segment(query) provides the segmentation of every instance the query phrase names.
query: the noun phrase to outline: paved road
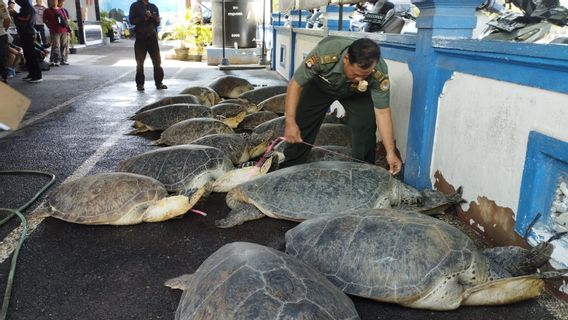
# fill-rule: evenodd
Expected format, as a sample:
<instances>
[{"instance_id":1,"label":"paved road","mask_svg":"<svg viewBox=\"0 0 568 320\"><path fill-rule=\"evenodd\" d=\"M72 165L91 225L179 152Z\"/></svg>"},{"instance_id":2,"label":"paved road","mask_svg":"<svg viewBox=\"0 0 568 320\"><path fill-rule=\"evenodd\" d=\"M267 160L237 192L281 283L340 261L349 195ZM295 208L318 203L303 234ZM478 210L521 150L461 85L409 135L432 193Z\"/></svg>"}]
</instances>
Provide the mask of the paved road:
<instances>
[{"instance_id":1,"label":"paved road","mask_svg":"<svg viewBox=\"0 0 568 320\"><path fill-rule=\"evenodd\" d=\"M8 319L172 319L181 293L164 287L162 282L178 275L193 272L204 259L224 244L235 241L250 241L281 249L284 244L283 234L296 223L264 219L226 230L216 229L213 222L229 213L222 194L214 194L198 204L197 208L208 213L207 217L188 214L182 218L162 223L120 227L74 225L50 218L39 220L31 213L26 213L37 226L26 241L21 251L9 312ZM148 79L145 93L135 91L132 41L123 41L109 46L84 49L70 58L71 65L52 69L44 74L45 82L31 85L21 80L24 74L11 81L11 85L31 98L33 102L21 129L9 135L0 135L0 169L35 169L55 173L58 185L67 179L113 170L118 161L154 148L148 144L155 135L135 136L125 135L130 129L131 122L126 119L142 105L179 92L185 87L206 83L223 73L245 77L255 85L285 84L284 80L274 72L266 70L241 70L224 72L198 63L163 61L169 90L159 91L153 89L150 64L146 70ZM555 301L549 298L500 307L469 307L450 312L435 312L414 310L353 297L362 319L560 319L563 306L555 306ZM0 176L0 207L16 208L24 203L46 179L33 177ZM0 245L0 289L3 293L9 264L6 254L14 243L16 221L0 227L0 236L4 239Z\"/></svg>"}]
</instances>

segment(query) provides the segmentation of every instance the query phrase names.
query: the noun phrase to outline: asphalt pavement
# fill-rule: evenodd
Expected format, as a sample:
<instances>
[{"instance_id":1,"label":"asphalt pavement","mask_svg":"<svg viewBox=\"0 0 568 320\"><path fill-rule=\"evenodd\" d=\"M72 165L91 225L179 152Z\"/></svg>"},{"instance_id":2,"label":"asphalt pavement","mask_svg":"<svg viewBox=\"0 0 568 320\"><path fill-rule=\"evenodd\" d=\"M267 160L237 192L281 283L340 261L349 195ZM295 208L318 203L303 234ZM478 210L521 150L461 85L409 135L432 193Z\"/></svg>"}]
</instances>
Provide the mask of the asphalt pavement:
<instances>
[{"instance_id":1,"label":"asphalt pavement","mask_svg":"<svg viewBox=\"0 0 568 320\"><path fill-rule=\"evenodd\" d=\"M266 218L229 229L219 229L214 226L214 221L225 216L229 210L224 201L225 194L214 194L198 203L196 208L207 213L207 217L189 213L181 218L159 223L148 223L131 226L87 226L68 223L52 218L43 219L30 209L26 212L32 229L20 252L7 319L172 319L182 292L163 286L166 279L193 272L211 254L223 245L235 241L250 241L282 250L284 246L284 233L297 223ZM273 70L240 70L222 71L201 63L163 60L167 90L156 90L153 85L150 59L146 58L146 92L137 92L134 80L133 42L128 39L110 45L84 48L69 58L71 65L58 67L44 73L44 83L32 84L23 81L24 73L9 81L10 85L33 100L20 129L12 133L0 133L0 170L21 169L42 170L56 175L56 186L66 180L101 172L114 171L119 160L156 148L150 145L156 134L137 136L126 135L132 123L128 118L141 106L165 96L177 94L186 87L206 84L220 75L229 74L247 78L255 86L281 85L287 82ZM449 312L438 312L410 309L360 298L352 297L362 319L567 319L566 306L546 293L543 298L506 306L492 307L465 307ZM27 201L45 182L46 178L31 176L0 175L0 207L17 208ZM14 220L0 227L0 292L4 292L12 252L20 225ZM161 44L164 52L172 48L166 44Z\"/></svg>"}]
</instances>

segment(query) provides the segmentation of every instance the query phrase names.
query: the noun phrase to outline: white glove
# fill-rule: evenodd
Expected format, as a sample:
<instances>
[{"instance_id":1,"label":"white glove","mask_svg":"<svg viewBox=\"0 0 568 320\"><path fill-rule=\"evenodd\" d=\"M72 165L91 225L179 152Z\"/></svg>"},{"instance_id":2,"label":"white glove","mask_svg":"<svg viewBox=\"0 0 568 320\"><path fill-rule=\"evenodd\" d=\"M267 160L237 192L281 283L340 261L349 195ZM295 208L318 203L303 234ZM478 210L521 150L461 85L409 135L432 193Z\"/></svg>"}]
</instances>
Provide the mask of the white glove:
<instances>
[{"instance_id":1,"label":"white glove","mask_svg":"<svg viewBox=\"0 0 568 320\"><path fill-rule=\"evenodd\" d=\"M341 104L341 103L336 100L336 101L333 102L329 108L330 112L329 110L328 114L334 114L335 112L335 116L339 118L343 118L344 117L346 113L344 108Z\"/></svg>"}]
</instances>

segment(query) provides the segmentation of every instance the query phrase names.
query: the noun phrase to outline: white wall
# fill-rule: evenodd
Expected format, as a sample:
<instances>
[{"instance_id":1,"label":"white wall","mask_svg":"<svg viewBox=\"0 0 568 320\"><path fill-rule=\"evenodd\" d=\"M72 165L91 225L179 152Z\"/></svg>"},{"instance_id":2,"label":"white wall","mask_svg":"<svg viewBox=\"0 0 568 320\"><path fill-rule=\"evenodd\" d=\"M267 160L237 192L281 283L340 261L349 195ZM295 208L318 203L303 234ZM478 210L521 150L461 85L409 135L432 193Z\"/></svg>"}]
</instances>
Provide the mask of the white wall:
<instances>
[{"instance_id":1,"label":"white wall","mask_svg":"<svg viewBox=\"0 0 568 320\"><path fill-rule=\"evenodd\" d=\"M568 95L530 87L460 73L456 73L446 84L439 100L438 115L430 176L433 182L435 172L439 170L447 181L454 186L464 185L463 198L467 201L477 201L477 196L485 196L495 201L497 205L510 208L516 214L525 159L529 131L534 130L568 143Z\"/></svg>"},{"instance_id":2,"label":"white wall","mask_svg":"<svg viewBox=\"0 0 568 320\"><path fill-rule=\"evenodd\" d=\"M406 63L403 63L392 60L384 60L387 64L389 73L389 77L391 84L390 101L391 112L393 120L394 132L394 136L403 161L405 160L407 146L410 109L413 81L412 75Z\"/></svg>"}]
</instances>

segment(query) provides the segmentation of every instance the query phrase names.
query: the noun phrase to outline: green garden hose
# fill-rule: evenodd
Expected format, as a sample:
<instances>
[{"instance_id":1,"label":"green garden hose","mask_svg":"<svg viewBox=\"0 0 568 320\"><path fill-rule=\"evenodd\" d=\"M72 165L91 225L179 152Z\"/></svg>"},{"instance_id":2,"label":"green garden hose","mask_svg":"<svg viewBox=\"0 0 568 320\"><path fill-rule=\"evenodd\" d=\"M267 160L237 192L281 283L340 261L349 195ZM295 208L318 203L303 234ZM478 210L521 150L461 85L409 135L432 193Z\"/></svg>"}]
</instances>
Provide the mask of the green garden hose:
<instances>
[{"instance_id":1,"label":"green garden hose","mask_svg":"<svg viewBox=\"0 0 568 320\"><path fill-rule=\"evenodd\" d=\"M0 208L0 212L8 212L8 216L0 221L0 227L15 216L19 218L23 227L23 230L13 254L5 292L2 305L2 309L0 311L0 320L4 320L6 319L11 293L17 261L18 254L20 249L27 234L28 228L27 221L22 213L24 211L46 191L55 181L55 175L39 171L29 170L6 170L4 171L0 171L0 175L31 174L48 176L50 180L43 188L34 195L35 196L18 209Z\"/></svg>"}]
</instances>

